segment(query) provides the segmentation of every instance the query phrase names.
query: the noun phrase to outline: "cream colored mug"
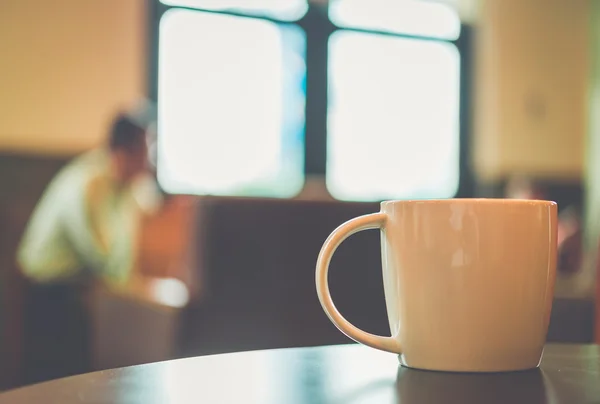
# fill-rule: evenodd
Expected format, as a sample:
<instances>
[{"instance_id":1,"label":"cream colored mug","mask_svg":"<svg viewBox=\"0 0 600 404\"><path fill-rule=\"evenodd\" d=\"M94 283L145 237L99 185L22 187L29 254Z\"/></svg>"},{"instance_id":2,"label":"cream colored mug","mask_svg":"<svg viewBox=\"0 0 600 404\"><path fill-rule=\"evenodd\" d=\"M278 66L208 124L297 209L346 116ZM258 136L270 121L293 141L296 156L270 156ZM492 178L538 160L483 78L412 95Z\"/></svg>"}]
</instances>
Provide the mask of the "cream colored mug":
<instances>
[{"instance_id":1,"label":"cream colored mug","mask_svg":"<svg viewBox=\"0 0 600 404\"><path fill-rule=\"evenodd\" d=\"M408 367L429 370L469 372L490 372L523 370L538 367L541 359L550 317L556 273L557 245L557 206L555 202L505 199L448 199L444 200L390 201L382 202L380 212L355 218L341 225L325 241L318 258L316 270L316 286L321 305L332 322L350 338L368 346L399 354L401 364ZM350 235L365 229L381 229L383 283L391 337L378 336L366 332L349 323L335 307L328 286L328 267L334 251Z\"/></svg>"}]
</instances>

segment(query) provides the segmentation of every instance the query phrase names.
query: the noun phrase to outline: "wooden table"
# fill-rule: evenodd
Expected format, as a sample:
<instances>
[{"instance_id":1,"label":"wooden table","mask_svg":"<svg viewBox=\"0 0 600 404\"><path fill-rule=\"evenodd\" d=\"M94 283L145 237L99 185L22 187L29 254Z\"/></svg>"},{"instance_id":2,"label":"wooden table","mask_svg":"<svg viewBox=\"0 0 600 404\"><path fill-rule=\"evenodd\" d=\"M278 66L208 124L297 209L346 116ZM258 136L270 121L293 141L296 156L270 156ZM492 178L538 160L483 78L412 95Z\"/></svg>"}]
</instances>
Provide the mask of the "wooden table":
<instances>
[{"instance_id":1,"label":"wooden table","mask_svg":"<svg viewBox=\"0 0 600 404\"><path fill-rule=\"evenodd\" d=\"M499 374L465 374L418 371L399 367L397 356L356 345L259 351L209 356L163 362L86 374L44 383L0 394L0 404L37 403L145 403L287 403L399 403L403 404L454 403L466 404L471 403L566 403L571 404L600 402L600 348L593 345L547 345L541 370Z\"/></svg>"}]
</instances>

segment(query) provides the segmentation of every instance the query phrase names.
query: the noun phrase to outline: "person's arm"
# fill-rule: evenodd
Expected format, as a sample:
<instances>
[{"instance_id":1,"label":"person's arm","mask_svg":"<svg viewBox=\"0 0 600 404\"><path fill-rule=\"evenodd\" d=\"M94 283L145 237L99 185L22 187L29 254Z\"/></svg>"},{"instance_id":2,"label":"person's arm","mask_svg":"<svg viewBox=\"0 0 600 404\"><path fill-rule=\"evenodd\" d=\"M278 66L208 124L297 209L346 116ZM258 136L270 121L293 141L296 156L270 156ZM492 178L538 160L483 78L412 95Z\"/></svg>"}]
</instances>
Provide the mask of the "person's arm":
<instances>
[{"instance_id":1,"label":"person's arm","mask_svg":"<svg viewBox=\"0 0 600 404\"><path fill-rule=\"evenodd\" d=\"M77 198L71 198L72 204L67 208L63 209L63 218L62 222L65 235L70 242L85 266L94 271L101 271L105 265L109 252L109 243L108 236L103 229L102 222L102 208L107 189L101 178L96 178L84 185L84 188Z\"/></svg>"},{"instance_id":2,"label":"person's arm","mask_svg":"<svg viewBox=\"0 0 600 404\"><path fill-rule=\"evenodd\" d=\"M102 202L105 200L108 190L106 189L107 185L100 180L96 179L88 184L85 194L85 200L84 204L85 214L93 243L98 251L103 255L107 255L109 251L109 239L105 229L102 225L102 210L103 206Z\"/></svg>"}]
</instances>

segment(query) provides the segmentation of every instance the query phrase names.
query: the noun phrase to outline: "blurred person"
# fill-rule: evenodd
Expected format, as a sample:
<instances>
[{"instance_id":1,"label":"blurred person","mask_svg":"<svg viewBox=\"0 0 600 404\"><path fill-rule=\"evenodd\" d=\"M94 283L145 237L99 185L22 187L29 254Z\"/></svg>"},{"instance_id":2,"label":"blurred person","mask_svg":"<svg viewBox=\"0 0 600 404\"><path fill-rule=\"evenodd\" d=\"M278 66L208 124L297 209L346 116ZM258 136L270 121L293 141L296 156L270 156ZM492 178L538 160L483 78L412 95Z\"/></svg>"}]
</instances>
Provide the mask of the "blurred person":
<instances>
[{"instance_id":1,"label":"blurred person","mask_svg":"<svg viewBox=\"0 0 600 404\"><path fill-rule=\"evenodd\" d=\"M96 276L115 281L124 280L132 260L132 237L136 218L140 212L140 207L134 193L136 180L140 180L147 169L146 129L125 114L119 114L113 121L106 146L83 154L66 165L49 184L33 213L19 248L18 259L24 274L33 281L42 283L62 281L72 281L77 278Z\"/></svg>"},{"instance_id":2,"label":"blurred person","mask_svg":"<svg viewBox=\"0 0 600 404\"><path fill-rule=\"evenodd\" d=\"M583 261L583 229L580 211L574 206L568 206L559 214L558 223L558 235L557 239L558 247L558 258L557 269L560 274L571 274L578 273L582 267Z\"/></svg>"},{"instance_id":3,"label":"blurred person","mask_svg":"<svg viewBox=\"0 0 600 404\"><path fill-rule=\"evenodd\" d=\"M28 290L25 309L25 357L26 381L31 382L89 371L89 330L85 300L86 292L96 279L116 284L127 282L134 264L136 232L144 205L139 202L149 198L136 197L136 190L149 188L139 186L148 171L147 126L132 114L120 113L112 121L105 145L76 157L57 174L45 190L29 221L17 254L18 263L28 282Z\"/></svg>"},{"instance_id":4,"label":"blurred person","mask_svg":"<svg viewBox=\"0 0 600 404\"><path fill-rule=\"evenodd\" d=\"M557 245L558 249L557 272L562 275L568 275L578 273L582 267L583 261L583 230L580 212L576 205L570 205L565 207L559 206L559 211L557 227ZM505 194L507 198L515 199L551 200L547 190L531 179L521 176L514 176L509 179L506 185Z\"/></svg>"},{"instance_id":5,"label":"blurred person","mask_svg":"<svg viewBox=\"0 0 600 404\"><path fill-rule=\"evenodd\" d=\"M523 176L514 176L509 178L506 184L504 193L506 198L513 199L545 200L546 198L545 193L541 187L532 180Z\"/></svg>"}]
</instances>

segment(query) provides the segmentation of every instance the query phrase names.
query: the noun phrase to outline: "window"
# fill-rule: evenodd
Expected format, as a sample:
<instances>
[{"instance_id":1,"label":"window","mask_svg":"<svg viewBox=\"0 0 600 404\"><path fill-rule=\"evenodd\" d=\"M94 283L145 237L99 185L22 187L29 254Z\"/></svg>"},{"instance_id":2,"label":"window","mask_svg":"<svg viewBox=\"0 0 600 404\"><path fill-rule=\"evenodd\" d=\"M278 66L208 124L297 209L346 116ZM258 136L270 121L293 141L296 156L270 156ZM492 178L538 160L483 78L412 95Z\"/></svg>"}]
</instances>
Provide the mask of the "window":
<instances>
[{"instance_id":1,"label":"window","mask_svg":"<svg viewBox=\"0 0 600 404\"><path fill-rule=\"evenodd\" d=\"M150 91L157 97L159 110L158 172L161 185L167 192L180 193L249 196L292 197L301 190L306 175L324 176L331 195L342 200L422 199L471 196L470 175L465 159L467 132L464 123L468 122L468 71L469 28L462 26L456 12L445 4L422 0L331 0L322 3L303 0L154 0L157 51Z\"/></svg>"},{"instance_id":2,"label":"window","mask_svg":"<svg viewBox=\"0 0 600 404\"><path fill-rule=\"evenodd\" d=\"M159 112L158 175L162 186L169 192L226 195L255 195L279 197L289 197L299 192L303 184L304 93L305 64L304 59L304 35L298 27L282 26L270 21L182 9L170 9L161 18L159 50Z\"/></svg>"},{"instance_id":3,"label":"window","mask_svg":"<svg viewBox=\"0 0 600 404\"><path fill-rule=\"evenodd\" d=\"M458 190L460 170L460 129L459 125L460 55L455 45L449 41L459 38L461 26L456 12L444 4L415 0L390 1L384 0L330 0L329 17L335 25L349 29L339 29L330 36L328 47L328 103L327 134L328 138L326 176L328 189L335 198L347 200L364 200L442 198L454 196Z\"/></svg>"},{"instance_id":4,"label":"window","mask_svg":"<svg viewBox=\"0 0 600 404\"><path fill-rule=\"evenodd\" d=\"M448 43L339 31L332 35L329 45L329 69L327 186L334 197L349 200L375 200L405 198L441 198L454 196L458 188L459 174L459 103L460 59L455 46Z\"/></svg>"}]
</instances>

